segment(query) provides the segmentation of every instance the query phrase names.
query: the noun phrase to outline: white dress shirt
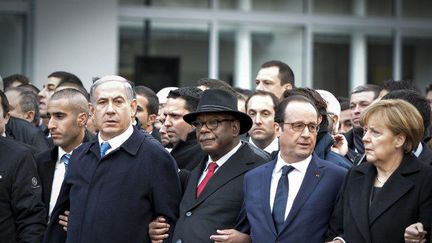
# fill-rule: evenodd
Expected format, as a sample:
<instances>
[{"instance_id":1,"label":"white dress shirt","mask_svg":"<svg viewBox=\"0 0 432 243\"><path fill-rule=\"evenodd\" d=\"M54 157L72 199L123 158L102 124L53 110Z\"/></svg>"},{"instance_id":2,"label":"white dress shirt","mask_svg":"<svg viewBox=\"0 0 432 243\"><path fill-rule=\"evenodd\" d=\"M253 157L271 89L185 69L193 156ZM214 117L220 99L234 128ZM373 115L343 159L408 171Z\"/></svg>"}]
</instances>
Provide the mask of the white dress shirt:
<instances>
[{"instance_id":1,"label":"white dress shirt","mask_svg":"<svg viewBox=\"0 0 432 243\"><path fill-rule=\"evenodd\" d=\"M198 182L198 186L201 182L205 177L208 171L208 167L211 162L215 162L218 166L214 172L215 173L231 156L237 152L241 145L241 142L239 142L234 148L220 158L219 160L215 161L213 161L208 155L208 160L207 160L205 169L200 178Z\"/></svg>"},{"instance_id":2,"label":"white dress shirt","mask_svg":"<svg viewBox=\"0 0 432 243\"><path fill-rule=\"evenodd\" d=\"M288 198L285 213L285 219L286 219L292 207L294 201L303 181L305 175L310 162L312 158L312 154L304 160L290 164L285 162L280 156L280 153L278 153L278 158L274 169L272 175L270 191L270 207L273 212L273 206L275 198L277 188L279 180L281 176L282 171L282 167L286 165L290 165L295 168L288 174L289 187Z\"/></svg>"},{"instance_id":3,"label":"white dress shirt","mask_svg":"<svg viewBox=\"0 0 432 243\"><path fill-rule=\"evenodd\" d=\"M270 154L275 151L278 151L279 149L279 141L278 137L274 137L276 138L265 148L263 150ZM253 141L251 137L250 136L249 141L250 143L256 147L259 148Z\"/></svg>"},{"instance_id":4,"label":"white dress shirt","mask_svg":"<svg viewBox=\"0 0 432 243\"><path fill-rule=\"evenodd\" d=\"M50 198L49 207L49 216L51 216L51 213L56 203L61 187L62 183L64 179L65 171L65 167L64 163L61 159L66 152L60 147L58 147L58 156L57 161L55 167L54 175L52 185ZM72 155L72 152L68 153Z\"/></svg>"},{"instance_id":5,"label":"white dress shirt","mask_svg":"<svg viewBox=\"0 0 432 243\"><path fill-rule=\"evenodd\" d=\"M104 142L108 142L111 147L110 150L109 148L105 154L105 155L118 148L131 136L133 132L133 128L131 124L124 132L117 136L106 141L101 138L100 133L98 133L98 139L99 145Z\"/></svg>"}]
</instances>

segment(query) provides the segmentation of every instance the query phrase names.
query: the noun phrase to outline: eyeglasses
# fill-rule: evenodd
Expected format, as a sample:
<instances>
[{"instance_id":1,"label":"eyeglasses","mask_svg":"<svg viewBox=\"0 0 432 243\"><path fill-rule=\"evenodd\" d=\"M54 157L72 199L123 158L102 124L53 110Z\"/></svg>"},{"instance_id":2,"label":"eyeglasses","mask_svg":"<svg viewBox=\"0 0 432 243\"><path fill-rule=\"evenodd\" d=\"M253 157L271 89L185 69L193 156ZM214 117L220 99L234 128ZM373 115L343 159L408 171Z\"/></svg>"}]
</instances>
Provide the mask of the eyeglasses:
<instances>
[{"instance_id":1,"label":"eyeglasses","mask_svg":"<svg viewBox=\"0 0 432 243\"><path fill-rule=\"evenodd\" d=\"M217 129L220 122L221 123L227 121L231 121L229 122L235 121L232 119L212 119L204 122L199 120L194 121L191 123L197 130L201 130L204 125L208 128L208 129L213 130Z\"/></svg>"},{"instance_id":2,"label":"eyeglasses","mask_svg":"<svg viewBox=\"0 0 432 243\"><path fill-rule=\"evenodd\" d=\"M296 122L292 123L284 123L282 124L286 124L290 125L293 130L297 132L302 132L305 128L307 126L310 133L317 133L319 130L319 125L317 124L311 123L307 124L300 122Z\"/></svg>"}]
</instances>

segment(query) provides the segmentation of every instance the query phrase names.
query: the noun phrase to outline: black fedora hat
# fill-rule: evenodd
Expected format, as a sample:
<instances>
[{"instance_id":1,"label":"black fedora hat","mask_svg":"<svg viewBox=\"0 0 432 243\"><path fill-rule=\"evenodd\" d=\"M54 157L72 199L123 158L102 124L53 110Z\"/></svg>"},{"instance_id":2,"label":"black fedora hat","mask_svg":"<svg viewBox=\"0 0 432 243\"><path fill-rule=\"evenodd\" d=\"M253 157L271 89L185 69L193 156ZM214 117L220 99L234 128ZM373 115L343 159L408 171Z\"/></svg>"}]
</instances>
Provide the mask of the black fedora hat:
<instances>
[{"instance_id":1,"label":"black fedora hat","mask_svg":"<svg viewBox=\"0 0 432 243\"><path fill-rule=\"evenodd\" d=\"M237 98L230 92L220 89L210 89L204 91L198 104L197 111L189 113L183 116L183 118L186 122L190 124L195 121L198 115L204 113L213 113L217 112L230 114L240 121L240 129L239 133L242 134L248 132L252 126L252 119L246 114L242 112L238 111L237 102Z\"/></svg>"}]
</instances>

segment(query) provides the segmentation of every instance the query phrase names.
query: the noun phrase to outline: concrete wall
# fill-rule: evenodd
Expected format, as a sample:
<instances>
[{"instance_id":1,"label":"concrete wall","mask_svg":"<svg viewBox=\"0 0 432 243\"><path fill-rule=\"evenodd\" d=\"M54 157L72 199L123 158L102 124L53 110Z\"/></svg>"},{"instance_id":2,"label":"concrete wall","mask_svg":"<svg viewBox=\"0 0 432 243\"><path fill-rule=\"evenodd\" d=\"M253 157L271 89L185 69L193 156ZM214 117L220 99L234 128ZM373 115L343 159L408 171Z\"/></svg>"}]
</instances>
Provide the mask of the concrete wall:
<instances>
[{"instance_id":1,"label":"concrete wall","mask_svg":"<svg viewBox=\"0 0 432 243\"><path fill-rule=\"evenodd\" d=\"M93 77L117 73L118 39L117 33L118 29L117 23L118 15L117 0L39 0L35 2L35 22L34 31L35 35L34 44L33 78L34 82L38 87L42 87L44 81L51 72L60 70L72 72L78 76L83 82L87 88L89 88Z\"/></svg>"}]
</instances>

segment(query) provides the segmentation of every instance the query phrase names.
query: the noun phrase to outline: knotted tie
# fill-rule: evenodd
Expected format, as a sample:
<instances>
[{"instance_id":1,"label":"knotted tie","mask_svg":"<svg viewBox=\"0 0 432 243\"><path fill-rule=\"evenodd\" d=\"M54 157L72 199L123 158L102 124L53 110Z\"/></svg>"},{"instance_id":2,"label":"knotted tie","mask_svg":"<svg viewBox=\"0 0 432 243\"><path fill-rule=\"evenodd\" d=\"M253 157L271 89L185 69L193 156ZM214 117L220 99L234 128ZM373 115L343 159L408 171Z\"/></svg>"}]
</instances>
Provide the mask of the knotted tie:
<instances>
[{"instance_id":1,"label":"knotted tie","mask_svg":"<svg viewBox=\"0 0 432 243\"><path fill-rule=\"evenodd\" d=\"M197 194L196 192L197 199L205 187L208 182L214 174L215 171L218 166L215 162L210 162L207 169L207 173L206 175L199 185L198 184L197 190Z\"/></svg>"},{"instance_id":2,"label":"knotted tie","mask_svg":"<svg viewBox=\"0 0 432 243\"><path fill-rule=\"evenodd\" d=\"M111 147L109 143L107 142L103 142L102 144L101 142L100 153L100 158L104 157L106 153Z\"/></svg>"},{"instance_id":3,"label":"knotted tie","mask_svg":"<svg viewBox=\"0 0 432 243\"><path fill-rule=\"evenodd\" d=\"M71 155L67 153L63 155L61 159L63 161L65 168L65 175L67 172L70 159L70 157Z\"/></svg>"},{"instance_id":4,"label":"knotted tie","mask_svg":"<svg viewBox=\"0 0 432 243\"><path fill-rule=\"evenodd\" d=\"M275 225L278 233L279 233L282 228L285 221L285 214L288 197L288 193L289 187L287 174L293 169L295 169L291 166L286 165L282 167L282 173L278 183L273 206L273 210L272 214Z\"/></svg>"}]
</instances>

